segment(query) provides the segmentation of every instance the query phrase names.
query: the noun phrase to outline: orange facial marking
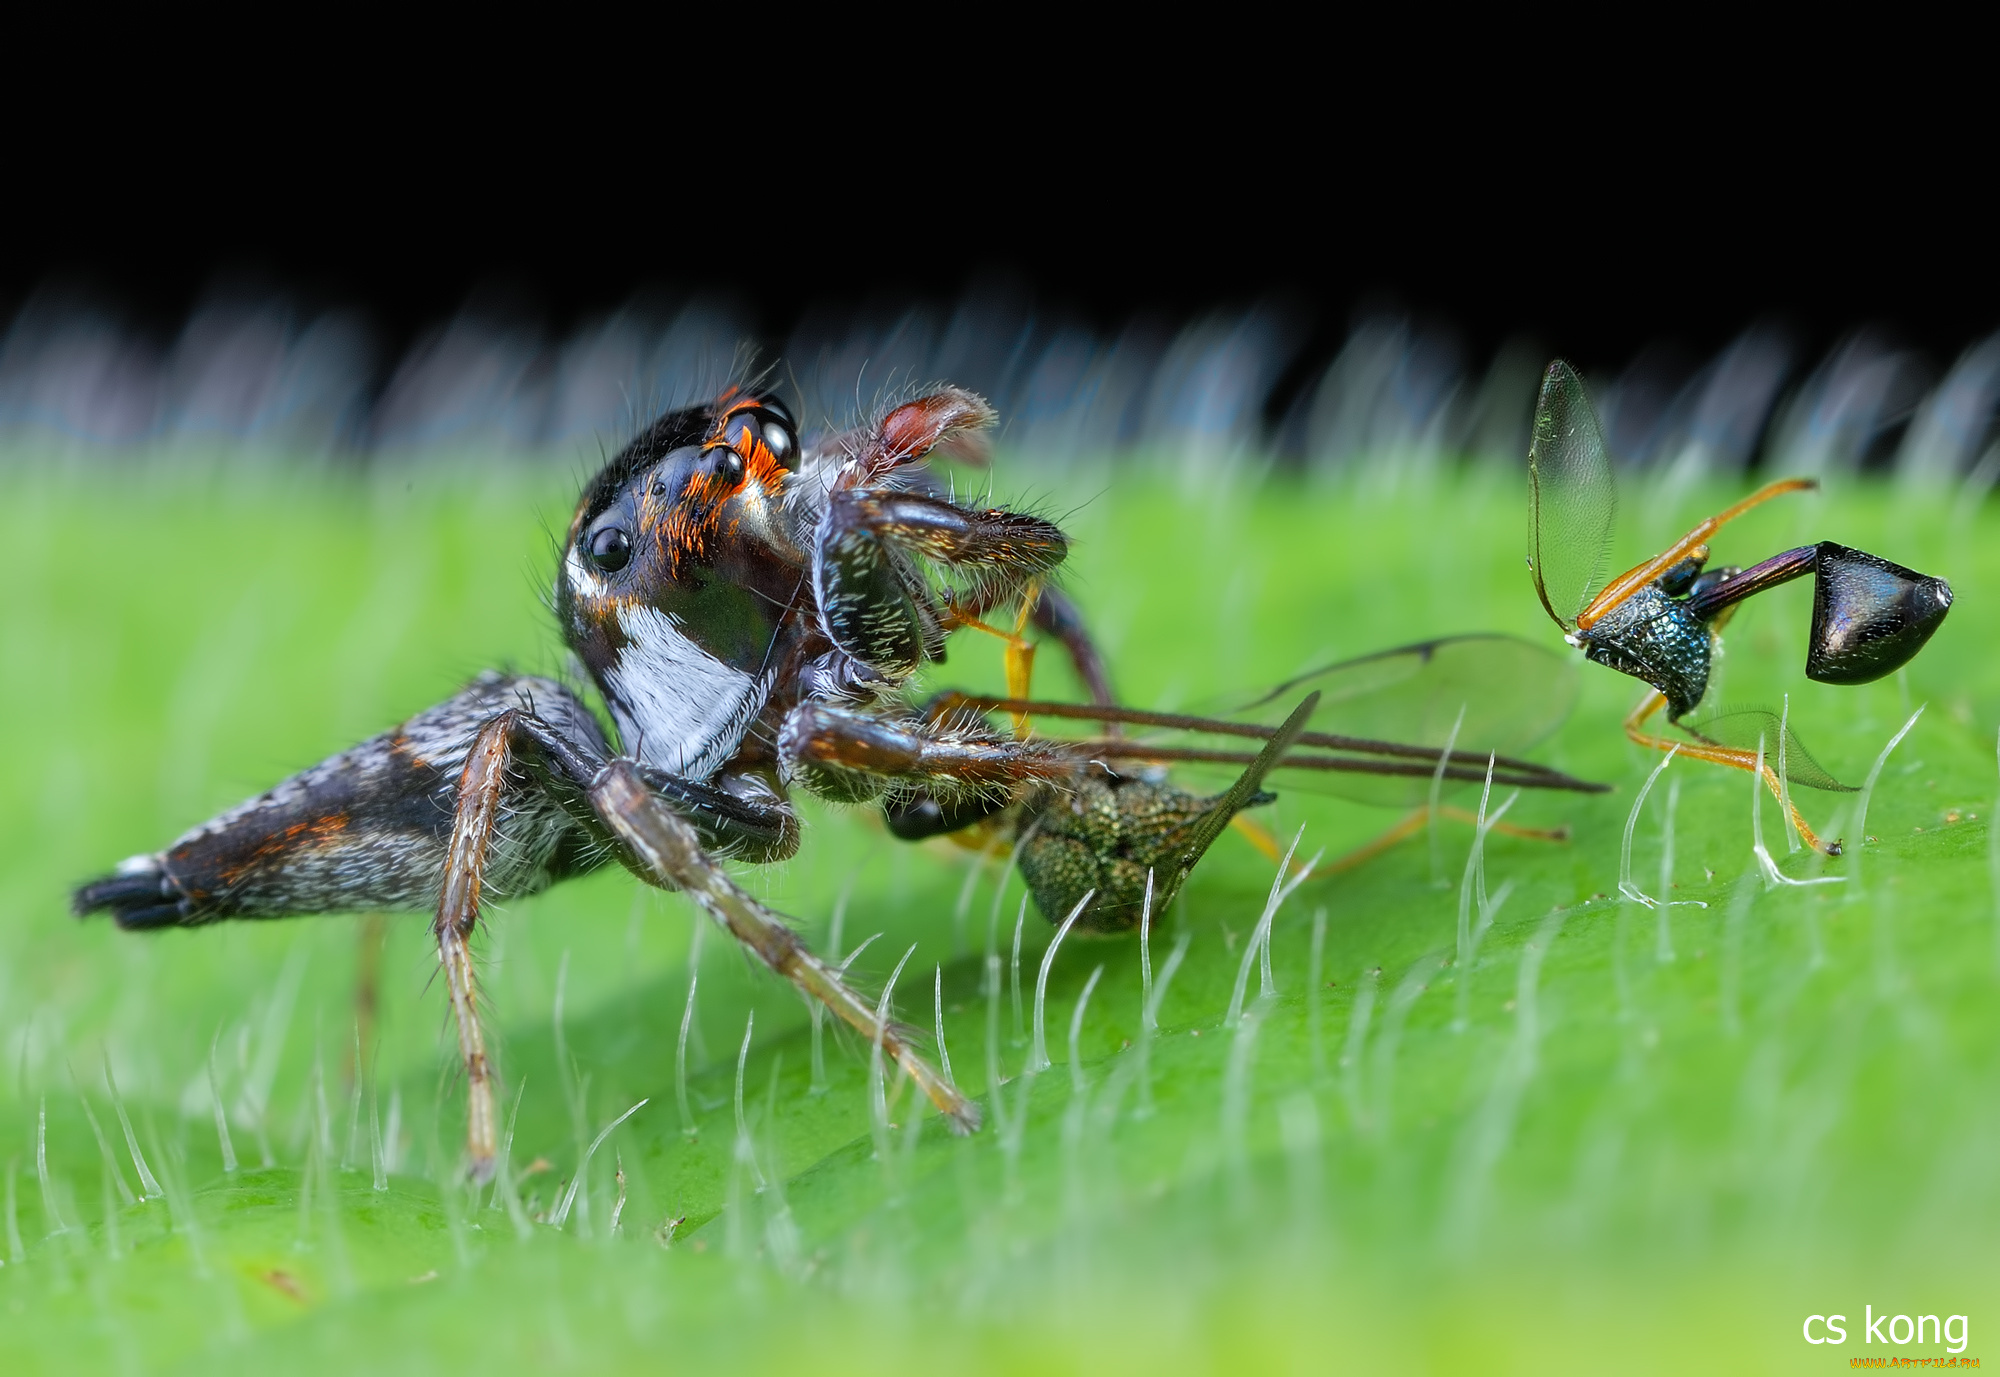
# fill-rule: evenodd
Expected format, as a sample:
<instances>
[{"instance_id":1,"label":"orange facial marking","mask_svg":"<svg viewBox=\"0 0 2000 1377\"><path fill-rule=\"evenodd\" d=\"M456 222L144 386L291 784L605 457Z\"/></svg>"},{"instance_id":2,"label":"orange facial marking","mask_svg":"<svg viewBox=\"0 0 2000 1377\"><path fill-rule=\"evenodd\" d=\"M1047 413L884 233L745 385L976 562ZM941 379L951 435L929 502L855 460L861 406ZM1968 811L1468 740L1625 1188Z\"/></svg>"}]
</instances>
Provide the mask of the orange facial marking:
<instances>
[{"instance_id":1,"label":"orange facial marking","mask_svg":"<svg viewBox=\"0 0 2000 1377\"><path fill-rule=\"evenodd\" d=\"M702 447L704 453L726 448L740 460L740 473L700 472L691 475L678 493L656 493L650 486L640 494L636 539L651 539L671 577L678 577L684 562L704 562L715 538L727 531L733 533L741 515L724 510L754 481L766 496L777 498L791 474L771 450L756 419L765 413L764 403L732 386L720 395L714 405L715 420ZM582 538L586 513L580 508L573 518L567 541L572 547Z\"/></svg>"},{"instance_id":2,"label":"orange facial marking","mask_svg":"<svg viewBox=\"0 0 2000 1377\"><path fill-rule=\"evenodd\" d=\"M653 536L671 573L677 576L682 562L705 559L711 539L722 533L726 506L754 481L766 496L777 497L789 473L766 443L753 418L763 411L761 403L748 398L723 407L703 451L727 448L740 461L739 473L707 472L691 476L680 494L666 497L664 513L649 494L641 515L640 528ZM720 399L725 403L736 393L733 388ZM730 530L741 517L732 513Z\"/></svg>"},{"instance_id":3,"label":"orange facial marking","mask_svg":"<svg viewBox=\"0 0 2000 1377\"><path fill-rule=\"evenodd\" d=\"M755 419L764 412L763 404L753 398L746 398L733 404L722 407L705 449L724 447L735 453L742 462L742 476L726 495L734 495L746 482L755 481L768 495L777 496L787 472L770 450ZM740 420L747 421L731 436L732 427ZM736 392L732 388L720 401L726 402Z\"/></svg>"},{"instance_id":4,"label":"orange facial marking","mask_svg":"<svg viewBox=\"0 0 2000 1377\"><path fill-rule=\"evenodd\" d=\"M706 495L706 476L698 476L690 480L680 499L668 498L670 505L656 525L656 534L671 575L678 577L682 560L701 561L706 555L709 536L714 532L716 509Z\"/></svg>"}]
</instances>

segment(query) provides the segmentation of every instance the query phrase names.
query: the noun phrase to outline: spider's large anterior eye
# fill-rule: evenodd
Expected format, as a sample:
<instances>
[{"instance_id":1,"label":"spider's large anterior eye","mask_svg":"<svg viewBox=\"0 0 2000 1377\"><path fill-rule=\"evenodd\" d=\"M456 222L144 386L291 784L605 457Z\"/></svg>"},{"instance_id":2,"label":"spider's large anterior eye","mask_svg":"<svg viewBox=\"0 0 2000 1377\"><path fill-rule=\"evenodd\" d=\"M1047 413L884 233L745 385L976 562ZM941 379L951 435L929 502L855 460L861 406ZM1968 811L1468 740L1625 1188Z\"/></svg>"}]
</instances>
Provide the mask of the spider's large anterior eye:
<instances>
[{"instance_id":1,"label":"spider's large anterior eye","mask_svg":"<svg viewBox=\"0 0 2000 1377\"><path fill-rule=\"evenodd\" d=\"M588 537L586 549L591 560L599 568L607 572L616 572L626 566L631 556L631 542L628 533L618 526L606 526L598 529Z\"/></svg>"}]
</instances>

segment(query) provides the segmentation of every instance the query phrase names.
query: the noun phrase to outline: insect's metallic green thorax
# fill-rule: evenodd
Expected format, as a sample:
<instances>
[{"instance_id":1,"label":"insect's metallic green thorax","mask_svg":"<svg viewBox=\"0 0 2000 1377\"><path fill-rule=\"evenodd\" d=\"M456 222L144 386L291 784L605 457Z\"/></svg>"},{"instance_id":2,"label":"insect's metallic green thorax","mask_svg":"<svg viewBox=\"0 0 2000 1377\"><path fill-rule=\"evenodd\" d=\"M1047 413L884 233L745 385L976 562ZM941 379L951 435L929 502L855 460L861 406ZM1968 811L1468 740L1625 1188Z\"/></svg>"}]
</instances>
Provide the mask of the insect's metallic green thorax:
<instances>
[{"instance_id":1,"label":"insect's metallic green thorax","mask_svg":"<svg viewBox=\"0 0 2000 1377\"><path fill-rule=\"evenodd\" d=\"M1656 583L1643 588L1608 613L1588 630L1574 633L1589 660L1650 683L1667 697L1670 715L1676 719L1695 708L1706 691L1712 654L1711 631L1682 600L1668 596Z\"/></svg>"}]
</instances>

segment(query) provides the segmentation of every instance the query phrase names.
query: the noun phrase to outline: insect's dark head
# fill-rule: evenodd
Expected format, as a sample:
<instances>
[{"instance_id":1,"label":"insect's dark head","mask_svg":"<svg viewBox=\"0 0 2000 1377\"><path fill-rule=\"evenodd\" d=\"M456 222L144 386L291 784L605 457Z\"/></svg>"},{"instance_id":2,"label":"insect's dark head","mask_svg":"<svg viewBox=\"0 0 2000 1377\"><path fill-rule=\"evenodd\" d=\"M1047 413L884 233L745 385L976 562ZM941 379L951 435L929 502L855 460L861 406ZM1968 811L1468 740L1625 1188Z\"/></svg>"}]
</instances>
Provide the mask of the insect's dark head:
<instances>
[{"instance_id":1,"label":"insect's dark head","mask_svg":"<svg viewBox=\"0 0 2000 1377\"><path fill-rule=\"evenodd\" d=\"M723 663L754 673L765 658L772 630L793 594L804 559L788 516L786 498L798 471L799 439L791 414L776 398L731 390L711 404L671 412L661 417L612 458L587 486L567 534L555 590L557 610L570 644L601 680L629 639L629 624L648 609L665 615L688 640Z\"/></svg>"}]
</instances>

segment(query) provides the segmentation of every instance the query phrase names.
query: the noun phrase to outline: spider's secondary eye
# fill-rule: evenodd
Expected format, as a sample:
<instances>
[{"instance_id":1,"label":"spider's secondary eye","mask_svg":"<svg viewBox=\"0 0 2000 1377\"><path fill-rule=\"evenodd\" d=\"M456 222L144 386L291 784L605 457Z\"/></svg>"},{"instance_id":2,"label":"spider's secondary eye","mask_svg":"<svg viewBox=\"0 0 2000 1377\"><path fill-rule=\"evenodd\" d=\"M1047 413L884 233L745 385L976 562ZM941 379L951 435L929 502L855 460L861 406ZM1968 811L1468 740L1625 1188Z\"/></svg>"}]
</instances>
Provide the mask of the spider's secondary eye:
<instances>
[{"instance_id":1,"label":"spider's secondary eye","mask_svg":"<svg viewBox=\"0 0 2000 1377\"><path fill-rule=\"evenodd\" d=\"M593 563L606 572L615 572L623 568L629 561L631 553L631 542L627 532L618 526L607 526L599 529L590 535L587 544L587 552Z\"/></svg>"},{"instance_id":2,"label":"spider's secondary eye","mask_svg":"<svg viewBox=\"0 0 2000 1377\"><path fill-rule=\"evenodd\" d=\"M769 451L781 466L790 468L794 442L791 431L778 421L766 421L762 427L762 436Z\"/></svg>"}]
</instances>

